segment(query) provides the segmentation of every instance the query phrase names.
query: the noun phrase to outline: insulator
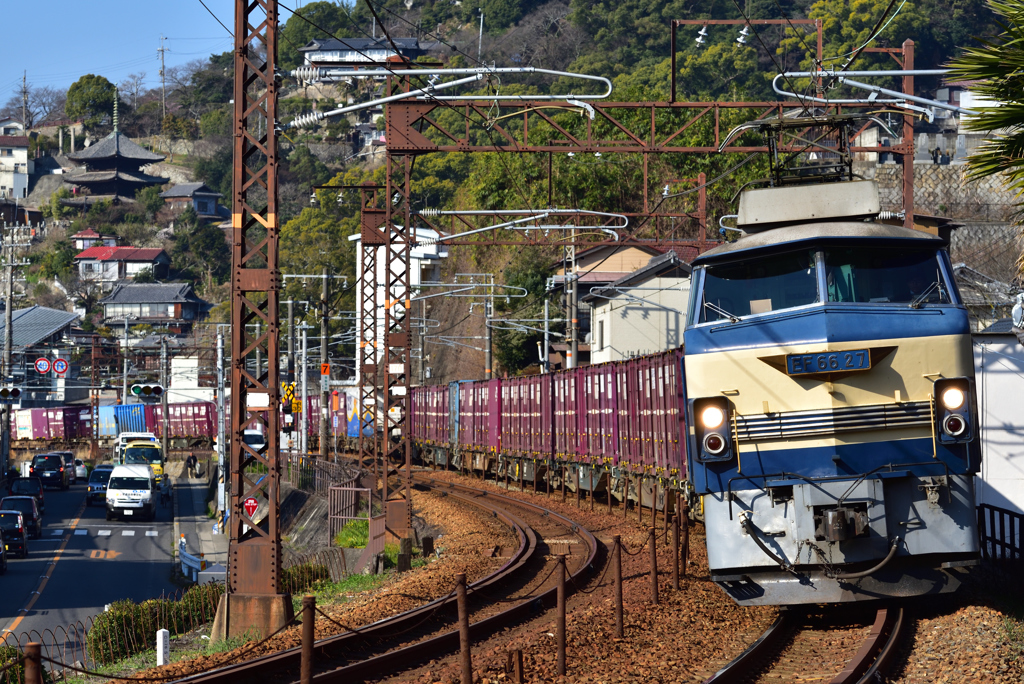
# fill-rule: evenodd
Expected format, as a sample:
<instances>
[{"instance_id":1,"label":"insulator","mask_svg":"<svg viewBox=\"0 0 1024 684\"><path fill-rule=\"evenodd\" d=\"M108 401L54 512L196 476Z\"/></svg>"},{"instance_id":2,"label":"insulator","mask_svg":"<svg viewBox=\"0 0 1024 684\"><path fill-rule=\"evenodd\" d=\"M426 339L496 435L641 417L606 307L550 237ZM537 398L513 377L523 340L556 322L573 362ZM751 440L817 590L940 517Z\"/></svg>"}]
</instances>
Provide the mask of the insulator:
<instances>
[{"instance_id":1,"label":"insulator","mask_svg":"<svg viewBox=\"0 0 1024 684\"><path fill-rule=\"evenodd\" d=\"M321 76L321 69L317 67L307 66L303 66L297 68L291 72L291 75L298 80L311 81L318 80Z\"/></svg>"},{"instance_id":2,"label":"insulator","mask_svg":"<svg viewBox=\"0 0 1024 684\"><path fill-rule=\"evenodd\" d=\"M421 216L434 217L440 215L440 210L436 208L424 208L418 212Z\"/></svg>"},{"instance_id":3,"label":"insulator","mask_svg":"<svg viewBox=\"0 0 1024 684\"><path fill-rule=\"evenodd\" d=\"M290 128L299 128L314 125L326 118L322 112L315 111L300 115L293 120L288 126Z\"/></svg>"}]
</instances>

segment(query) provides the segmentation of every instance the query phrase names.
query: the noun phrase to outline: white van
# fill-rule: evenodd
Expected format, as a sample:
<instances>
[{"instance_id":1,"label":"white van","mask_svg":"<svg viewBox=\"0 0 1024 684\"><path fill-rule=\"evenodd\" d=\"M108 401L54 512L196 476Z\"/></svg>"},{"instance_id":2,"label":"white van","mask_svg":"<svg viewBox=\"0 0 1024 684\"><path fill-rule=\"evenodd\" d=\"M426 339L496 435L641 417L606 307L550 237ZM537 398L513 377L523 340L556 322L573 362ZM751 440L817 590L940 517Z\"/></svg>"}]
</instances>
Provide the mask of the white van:
<instances>
[{"instance_id":1,"label":"white van","mask_svg":"<svg viewBox=\"0 0 1024 684\"><path fill-rule=\"evenodd\" d=\"M147 465L116 465L112 471L107 485L106 496L106 519L110 520L119 515L123 518L139 518L152 521L155 517L158 492L152 469Z\"/></svg>"}]
</instances>

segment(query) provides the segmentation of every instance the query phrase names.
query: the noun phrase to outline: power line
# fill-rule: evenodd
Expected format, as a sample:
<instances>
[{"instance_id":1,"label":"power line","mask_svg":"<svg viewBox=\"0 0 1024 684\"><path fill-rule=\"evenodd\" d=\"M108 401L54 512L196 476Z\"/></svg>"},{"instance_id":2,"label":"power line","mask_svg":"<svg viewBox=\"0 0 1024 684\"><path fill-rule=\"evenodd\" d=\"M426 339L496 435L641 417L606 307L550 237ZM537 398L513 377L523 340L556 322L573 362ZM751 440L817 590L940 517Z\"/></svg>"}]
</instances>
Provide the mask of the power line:
<instances>
[{"instance_id":1,"label":"power line","mask_svg":"<svg viewBox=\"0 0 1024 684\"><path fill-rule=\"evenodd\" d=\"M200 3L207 11L228 33L234 39L234 34L213 12L206 4L203 0L198 0Z\"/></svg>"}]
</instances>

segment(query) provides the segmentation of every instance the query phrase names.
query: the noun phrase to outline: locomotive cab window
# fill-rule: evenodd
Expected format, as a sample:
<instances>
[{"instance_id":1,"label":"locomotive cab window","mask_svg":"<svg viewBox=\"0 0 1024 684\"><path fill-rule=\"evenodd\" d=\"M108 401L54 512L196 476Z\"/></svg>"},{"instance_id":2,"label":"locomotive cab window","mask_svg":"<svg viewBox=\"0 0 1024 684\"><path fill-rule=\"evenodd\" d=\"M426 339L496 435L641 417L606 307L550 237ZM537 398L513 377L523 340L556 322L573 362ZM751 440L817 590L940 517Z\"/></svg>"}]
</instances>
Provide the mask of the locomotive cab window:
<instances>
[{"instance_id":1,"label":"locomotive cab window","mask_svg":"<svg viewBox=\"0 0 1024 684\"><path fill-rule=\"evenodd\" d=\"M854 248L838 248L826 250L824 259L829 302L894 303L918 306L925 304L951 304L950 290L941 270L935 250L901 250L879 247L858 247Z\"/></svg>"},{"instance_id":2,"label":"locomotive cab window","mask_svg":"<svg viewBox=\"0 0 1024 684\"><path fill-rule=\"evenodd\" d=\"M763 257L740 262L708 266L705 270L698 310L694 312L693 321L699 323L737 319L745 316L761 314L818 303L816 255L813 251L802 251Z\"/></svg>"}]
</instances>

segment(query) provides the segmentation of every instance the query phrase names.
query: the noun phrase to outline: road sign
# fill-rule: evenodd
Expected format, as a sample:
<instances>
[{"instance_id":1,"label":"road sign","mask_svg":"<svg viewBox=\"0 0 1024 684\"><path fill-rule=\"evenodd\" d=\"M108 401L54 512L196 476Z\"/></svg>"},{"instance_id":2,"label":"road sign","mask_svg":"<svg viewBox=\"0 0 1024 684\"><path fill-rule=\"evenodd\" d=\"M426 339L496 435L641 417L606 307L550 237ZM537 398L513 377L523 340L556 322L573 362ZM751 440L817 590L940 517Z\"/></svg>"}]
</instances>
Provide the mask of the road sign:
<instances>
[{"instance_id":1,"label":"road sign","mask_svg":"<svg viewBox=\"0 0 1024 684\"><path fill-rule=\"evenodd\" d=\"M330 363L320 363L320 370L321 368L320 374L323 376L330 376Z\"/></svg>"},{"instance_id":2,"label":"road sign","mask_svg":"<svg viewBox=\"0 0 1024 684\"><path fill-rule=\"evenodd\" d=\"M51 365L49 360L45 358L38 358L34 364L35 369L38 373L43 374L49 372Z\"/></svg>"},{"instance_id":3,"label":"road sign","mask_svg":"<svg viewBox=\"0 0 1024 684\"><path fill-rule=\"evenodd\" d=\"M249 497L244 500L243 504L246 514L250 519L254 515L258 507L258 500L254 497Z\"/></svg>"},{"instance_id":4,"label":"road sign","mask_svg":"<svg viewBox=\"0 0 1024 684\"><path fill-rule=\"evenodd\" d=\"M293 413L300 413L302 410L302 404L301 400L297 399L292 399L292 409Z\"/></svg>"},{"instance_id":5,"label":"road sign","mask_svg":"<svg viewBox=\"0 0 1024 684\"><path fill-rule=\"evenodd\" d=\"M68 371L68 363L66 360L58 358L53 361L52 365L53 371L59 375L64 374Z\"/></svg>"}]
</instances>

